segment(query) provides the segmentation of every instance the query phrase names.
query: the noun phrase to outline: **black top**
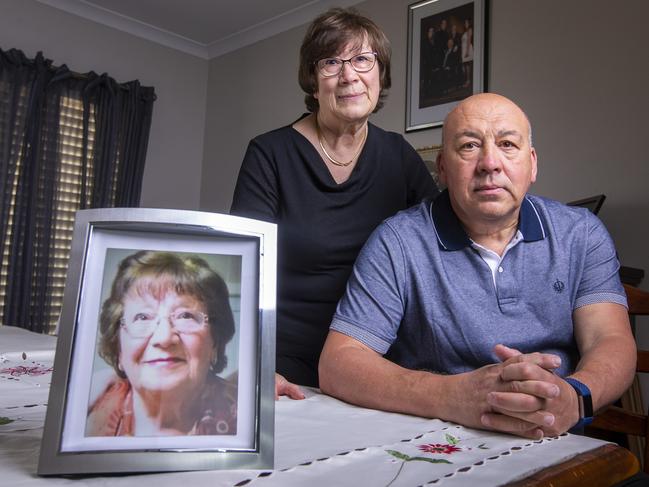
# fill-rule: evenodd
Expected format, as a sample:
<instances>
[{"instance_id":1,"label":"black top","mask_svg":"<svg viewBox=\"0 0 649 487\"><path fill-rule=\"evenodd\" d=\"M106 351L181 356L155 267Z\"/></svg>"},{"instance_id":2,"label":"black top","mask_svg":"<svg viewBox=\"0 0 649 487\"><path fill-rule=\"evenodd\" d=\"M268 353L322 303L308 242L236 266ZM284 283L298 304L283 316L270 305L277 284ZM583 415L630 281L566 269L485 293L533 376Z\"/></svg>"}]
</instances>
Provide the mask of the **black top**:
<instances>
[{"instance_id":1,"label":"black top","mask_svg":"<svg viewBox=\"0 0 649 487\"><path fill-rule=\"evenodd\" d=\"M361 248L375 227L386 218L439 192L418 153L399 134L387 132L369 123L367 141L348 180L337 184L314 146L296 130L288 126L260 135L250 142L239 173L231 209L232 214L278 223L277 364L277 371L293 382L317 387L317 364L337 302L342 295L353 264Z\"/></svg>"}]
</instances>

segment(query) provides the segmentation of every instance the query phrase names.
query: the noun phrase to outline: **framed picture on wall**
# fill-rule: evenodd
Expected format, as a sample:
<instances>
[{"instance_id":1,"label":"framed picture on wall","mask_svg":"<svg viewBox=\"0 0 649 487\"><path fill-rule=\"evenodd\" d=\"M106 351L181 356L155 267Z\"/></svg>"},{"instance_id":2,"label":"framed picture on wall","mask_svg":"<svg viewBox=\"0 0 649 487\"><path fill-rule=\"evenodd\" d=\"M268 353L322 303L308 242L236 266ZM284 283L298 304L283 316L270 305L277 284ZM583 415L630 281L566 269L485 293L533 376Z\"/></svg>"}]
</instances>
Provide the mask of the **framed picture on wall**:
<instances>
[{"instance_id":1,"label":"framed picture on wall","mask_svg":"<svg viewBox=\"0 0 649 487\"><path fill-rule=\"evenodd\" d=\"M406 110L406 132L441 126L445 117L459 101L473 94L483 92L486 88L486 36L487 0L425 0L408 6L407 89Z\"/></svg>"},{"instance_id":2,"label":"framed picture on wall","mask_svg":"<svg viewBox=\"0 0 649 487\"><path fill-rule=\"evenodd\" d=\"M424 162L431 176L435 182L438 188L442 188L441 182L439 181L439 177L437 167L437 158L439 154L442 149L442 144L428 146L417 148L416 150Z\"/></svg>"},{"instance_id":3,"label":"framed picture on wall","mask_svg":"<svg viewBox=\"0 0 649 487\"><path fill-rule=\"evenodd\" d=\"M193 211L128 208L78 211L76 219L49 400L38 468L39 475L56 475L252 468L273 468L276 225L246 218Z\"/></svg>"}]
</instances>

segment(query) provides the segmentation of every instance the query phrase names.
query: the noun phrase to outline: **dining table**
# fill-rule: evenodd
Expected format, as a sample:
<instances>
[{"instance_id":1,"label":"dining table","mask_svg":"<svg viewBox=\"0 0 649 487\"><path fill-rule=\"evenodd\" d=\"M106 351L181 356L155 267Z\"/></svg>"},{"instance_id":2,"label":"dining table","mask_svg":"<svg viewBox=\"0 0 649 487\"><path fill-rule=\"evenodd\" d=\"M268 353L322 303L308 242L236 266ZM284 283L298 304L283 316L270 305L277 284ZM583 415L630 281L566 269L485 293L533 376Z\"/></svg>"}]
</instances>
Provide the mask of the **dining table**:
<instances>
[{"instance_id":1,"label":"dining table","mask_svg":"<svg viewBox=\"0 0 649 487\"><path fill-rule=\"evenodd\" d=\"M639 471L638 461L629 451L615 444L571 433L535 440L467 427L438 419L425 418L358 407L324 394L317 389L304 387L305 399L296 401L282 396L275 404L274 465L272 469L211 470L136 474L106 474L89 476L43 477L36 475L57 339L55 336L39 334L11 326L0 326L0 486L25 487L52 486L111 486L152 485L158 487L283 486L383 486L388 487L430 485L441 486L611 486L632 476Z\"/></svg>"}]
</instances>

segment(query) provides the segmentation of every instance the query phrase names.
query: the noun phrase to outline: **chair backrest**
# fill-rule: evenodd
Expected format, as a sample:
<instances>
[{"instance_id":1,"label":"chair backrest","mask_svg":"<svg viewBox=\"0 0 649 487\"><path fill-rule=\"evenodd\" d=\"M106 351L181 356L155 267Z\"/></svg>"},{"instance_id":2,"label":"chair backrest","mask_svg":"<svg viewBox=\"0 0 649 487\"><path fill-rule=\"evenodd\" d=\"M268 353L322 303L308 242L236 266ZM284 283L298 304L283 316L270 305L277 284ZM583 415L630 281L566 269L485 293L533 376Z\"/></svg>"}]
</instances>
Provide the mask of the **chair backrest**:
<instances>
[{"instance_id":1,"label":"chair backrest","mask_svg":"<svg viewBox=\"0 0 649 487\"><path fill-rule=\"evenodd\" d=\"M624 283L624 288L626 293L629 307L629 314L634 315L649 315L649 292L643 290Z\"/></svg>"},{"instance_id":2,"label":"chair backrest","mask_svg":"<svg viewBox=\"0 0 649 487\"><path fill-rule=\"evenodd\" d=\"M624 284L625 291L627 295L627 299L629 308L629 314L633 320L635 316L649 316L649 292L640 289L626 284ZM638 350L638 359L636 369L639 372L649 373L649 351L642 350Z\"/></svg>"},{"instance_id":3,"label":"chair backrest","mask_svg":"<svg viewBox=\"0 0 649 487\"><path fill-rule=\"evenodd\" d=\"M601 208L606 198L605 194L601 194L573 201L566 203L567 205L572 206L580 206L589 209L592 213L597 214Z\"/></svg>"},{"instance_id":4,"label":"chair backrest","mask_svg":"<svg viewBox=\"0 0 649 487\"><path fill-rule=\"evenodd\" d=\"M631 387L622 398L620 402L623 407L616 405L610 406L596 416L591 428L587 428L587 434L603 439L607 439L615 442L617 437L608 435L612 433L635 436L644 440L644 445L637 444L631 450L638 455L645 473L649 473L649 420L646 407L640 407L641 401L638 381L636 379ZM649 293L638 288L624 284L627 297L630 318L634 323L636 316L649 315ZM638 350L638 355L636 371L649 373L649 351ZM634 444L627 439L629 448Z\"/></svg>"}]
</instances>

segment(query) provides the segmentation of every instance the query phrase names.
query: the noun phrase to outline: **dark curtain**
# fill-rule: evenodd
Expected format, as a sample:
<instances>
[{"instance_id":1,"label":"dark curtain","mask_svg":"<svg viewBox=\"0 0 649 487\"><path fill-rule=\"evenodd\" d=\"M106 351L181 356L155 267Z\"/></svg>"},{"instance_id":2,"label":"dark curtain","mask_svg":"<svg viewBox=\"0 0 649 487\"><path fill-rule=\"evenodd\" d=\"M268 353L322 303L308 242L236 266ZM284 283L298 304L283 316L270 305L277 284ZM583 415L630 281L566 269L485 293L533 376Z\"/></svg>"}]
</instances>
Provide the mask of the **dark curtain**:
<instances>
[{"instance_id":1,"label":"dark curtain","mask_svg":"<svg viewBox=\"0 0 649 487\"><path fill-rule=\"evenodd\" d=\"M0 51L0 95L3 101L0 113L0 188L3 204L0 209L0 255L8 248L9 258L7 283L4 304L4 323L39 332L46 332L52 304L47 292L56 245L52 235L53 218L64 174L62 169L61 110L63 97L83 101L83 135L78 142L83 157L80 200L74 203L80 208L133 207L138 206L155 94L153 88L141 86L138 81L121 84L106 75L72 73L65 65L57 68L39 52L35 59L28 59L20 50ZM94 121L94 141L90 136L91 116ZM94 170L88 170L90 160Z\"/></svg>"}]
</instances>

